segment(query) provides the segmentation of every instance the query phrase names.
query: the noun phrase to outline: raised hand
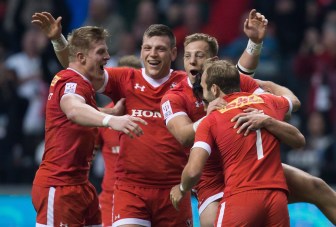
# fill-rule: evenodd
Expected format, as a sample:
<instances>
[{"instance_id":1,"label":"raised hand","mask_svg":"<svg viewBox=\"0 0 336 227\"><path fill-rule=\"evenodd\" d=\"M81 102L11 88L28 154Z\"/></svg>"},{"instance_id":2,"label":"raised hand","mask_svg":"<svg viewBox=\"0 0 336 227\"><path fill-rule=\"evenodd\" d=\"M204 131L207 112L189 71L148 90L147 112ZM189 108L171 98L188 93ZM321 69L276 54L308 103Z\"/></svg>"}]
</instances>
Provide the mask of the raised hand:
<instances>
[{"instance_id":1,"label":"raised hand","mask_svg":"<svg viewBox=\"0 0 336 227\"><path fill-rule=\"evenodd\" d=\"M249 14L249 18L246 19L244 23L244 31L248 38L252 40L255 43L261 43L265 36L267 28L268 22L264 15L261 14L254 9L252 9Z\"/></svg>"},{"instance_id":2,"label":"raised hand","mask_svg":"<svg viewBox=\"0 0 336 227\"><path fill-rule=\"evenodd\" d=\"M121 116L112 116L108 123L109 127L110 127L115 130L120 131L126 134L131 138L135 137L134 136L134 135L139 136L143 135L143 131L142 128L136 123L138 122L144 125L147 125L147 122L140 118L131 116L129 115L125 115Z\"/></svg>"},{"instance_id":3,"label":"raised hand","mask_svg":"<svg viewBox=\"0 0 336 227\"><path fill-rule=\"evenodd\" d=\"M46 12L42 12L40 13L35 13L33 14L31 23L37 25L44 33L49 39L54 40L55 40L61 37L62 28L61 23L61 17L58 17L55 21L55 19L50 13Z\"/></svg>"}]
</instances>

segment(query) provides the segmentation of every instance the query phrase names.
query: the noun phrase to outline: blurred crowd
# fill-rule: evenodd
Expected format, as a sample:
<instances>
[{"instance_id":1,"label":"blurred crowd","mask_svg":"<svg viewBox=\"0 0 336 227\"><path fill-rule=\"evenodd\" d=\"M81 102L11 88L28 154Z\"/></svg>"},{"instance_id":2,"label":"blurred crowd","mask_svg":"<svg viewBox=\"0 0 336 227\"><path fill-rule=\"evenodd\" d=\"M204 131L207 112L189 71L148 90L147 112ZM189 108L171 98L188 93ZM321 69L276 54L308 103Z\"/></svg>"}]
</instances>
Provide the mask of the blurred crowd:
<instances>
[{"instance_id":1,"label":"blurred crowd","mask_svg":"<svg viewBox=\"0 0 336 227\"><path fill-rule=\"evenodd\" d=\"M126 1L104 0L0 0L0 179L0 184L30 184L40 161L43 150L44 128L44 111L50 81L61 68L55 56L50 42L36 27L31 26L31 17L34 12L49 11L54 17L62 16L63 33L66 34L74 28L85 25L93 25L105 27L112 34L108 43L111 57L108 66L115 66L121 56L133 54L138 56L143 33L148 26L155 23L163 23L173 28L177 41L179 56L174 63L174 69L183 69L183 42L186 35L198 32L208 33L218 39L220 46L220 57L230 59L236 62L246 47L247 39L243 32L243 23L250 9L255 8L269 19L267 36L264 40L260 63L255 75L256 79L271 80L289 88L298 96L302 104L300 111L293 114L290 121L304 133L307 144L303 150L292 150L288 147L282 146L282 157L284 162L302 169L325 180L328 184L336 184L336 18L336 0L270 0L266 1L258 0L130 0ZM92 174L95 179L101 178L102 170L98 168ZM97 100L103 104L104 100Z\"/></svg>"}]
</instances>

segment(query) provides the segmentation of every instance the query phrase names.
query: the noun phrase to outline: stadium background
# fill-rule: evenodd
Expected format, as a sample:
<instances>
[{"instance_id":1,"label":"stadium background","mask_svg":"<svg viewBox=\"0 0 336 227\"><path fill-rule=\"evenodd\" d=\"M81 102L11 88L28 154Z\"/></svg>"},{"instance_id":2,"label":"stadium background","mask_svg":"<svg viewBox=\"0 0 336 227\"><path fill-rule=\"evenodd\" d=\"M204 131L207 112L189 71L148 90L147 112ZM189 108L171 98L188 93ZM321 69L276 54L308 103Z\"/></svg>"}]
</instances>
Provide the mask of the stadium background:
<instances>
[{"instance_id":1,"label":"stadium background","mask_svg":"<svg viewBox=\"0 0 336 227\"><path fill-rule=\"evenodd\" d=\"M269 19L268 32L264 41L260 63L255 77L259 79L270 80L288 87L298 96L302 103L301 109L292 116L291 123L298 127L306 135L307 145L303 150L292 150L284 145L281 150L283 162L293 165L321 178L334 187L336 180L336 145L335 140L336 122L336 3L332 0L207 0L130 0L126 1L106 0L0 0L0 183L0 226L33 226L35 215L29 196L32 180L43 151L44 119L44 107L48 86L54 74L62 68L56 59L49 41L37 30L31 26L31 16L34 12L47 10L55 16L62 16L63 33L67 33L78 26L85 25L100 25L108 29L112 35L109 45L111 57L109 65L114 66L120 57L127 54L139 55L141 40L144 29L154 23L163 23L172 27L177 37L178 51L182 54L183 46L183 39L187 33L202 32L209 33L218 39L220 46L220 57L226 57L236 61L246 46L247 41L242 31L242 22L250 9L255 8ZM307 204L290 205L292 226L328 226L328 223L315 207ZM91 179L99 190L103 171L101 164L102 160L98 157L91 173ZM182 58L180 53L172 68L183 69ZM104 104L109 100L100 96L97 103ZM31 56L23 61L17 56Z\"/></svg>"}]
</instances>

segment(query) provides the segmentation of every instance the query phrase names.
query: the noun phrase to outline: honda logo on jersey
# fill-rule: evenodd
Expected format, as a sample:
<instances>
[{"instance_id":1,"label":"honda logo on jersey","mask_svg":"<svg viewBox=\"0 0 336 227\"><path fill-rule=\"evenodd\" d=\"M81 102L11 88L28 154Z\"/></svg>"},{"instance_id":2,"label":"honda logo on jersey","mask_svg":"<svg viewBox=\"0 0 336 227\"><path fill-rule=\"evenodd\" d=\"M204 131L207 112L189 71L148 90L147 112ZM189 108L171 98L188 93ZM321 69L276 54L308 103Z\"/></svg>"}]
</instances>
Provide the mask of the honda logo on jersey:
<instances>
[{"instance_id":1,"label":"honda logo on jersey","mask_svg":"<svg viewBox=\"0 0 336 227\"><path fill-rule=\"evenodd\" d=\"M140 86L137 82L134 87L136 89L140 89L142 93L144 91L145 87L146 86Z\"/></svg>"},{"instance_id":2,"label":"honda logo on jersey","mask_svg":"<svg viewBox=\"0 0 336 227\"><path fill-rule=\"evenodd\" d=\"M151 117L156 118L161 118L161 116L160 112L147 110L140 110L132 109L132 116L138 117L142 117L151 118Z\"/></svg>"}]
</instances>

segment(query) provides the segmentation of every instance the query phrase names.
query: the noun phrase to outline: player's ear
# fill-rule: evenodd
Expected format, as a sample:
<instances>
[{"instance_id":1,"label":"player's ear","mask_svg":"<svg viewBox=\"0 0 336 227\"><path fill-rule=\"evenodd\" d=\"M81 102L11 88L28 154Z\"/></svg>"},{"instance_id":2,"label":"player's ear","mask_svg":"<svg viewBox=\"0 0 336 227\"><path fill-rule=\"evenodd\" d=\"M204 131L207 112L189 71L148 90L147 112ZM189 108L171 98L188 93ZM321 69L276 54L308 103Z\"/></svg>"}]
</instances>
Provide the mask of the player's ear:
<instances>
[{"instance_id":1,"label":"player's ear","mask_svg":"<svg viewBox=\"0 0 336 227\"><path fill-rule=\"evenodd\" d=\"M215 97L219 97L220 95L220 89L216 84L212 84L211 89L211 91Z\"/></svg>"},{"instance_id":2,"label":"player's ear","mask_svg":"<svg viewBox=\"0 0 336 227\"><path fill-rule=\"evenodd\" d=\"M76 57L81 64L84 64L86 61L86 56L81 52L77 52Z\"/></svg>"},{"instance_id":3,"label":"player's ear","mask_svg":"<svg viewBox=\"0 0 336 227\"><path fill-rule=\"evenodd\" d=\"M175 60L177 56L177 47L173 47L171 51L171 60L174 61L175 61Z\"/></svg>"}]
</instances>

